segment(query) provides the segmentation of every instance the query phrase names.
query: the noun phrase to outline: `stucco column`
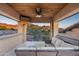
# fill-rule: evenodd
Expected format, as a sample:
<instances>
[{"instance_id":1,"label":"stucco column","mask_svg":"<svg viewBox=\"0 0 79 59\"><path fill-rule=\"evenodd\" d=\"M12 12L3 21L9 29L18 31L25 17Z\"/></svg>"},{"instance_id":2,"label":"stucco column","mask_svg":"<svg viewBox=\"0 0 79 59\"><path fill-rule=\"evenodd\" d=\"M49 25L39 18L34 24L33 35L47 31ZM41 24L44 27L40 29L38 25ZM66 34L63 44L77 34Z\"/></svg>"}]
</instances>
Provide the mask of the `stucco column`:
<instances>
[{"instance_id":1,"label":"stucco column","mask_svg":"<svg viewBox=\"0 0 79 59\"><path fill-rule=\"evenodd\" d=\"M59 32L58 31L59 26L58 28L58 23L59 22L55 21L53 23L54 28L53 29L53 34L54 38Z\"/></svg>"},{"instance_id":2,"label":"stucco column","mask_svg":"<svg viewBox=\"0 0 79 59\"><path fill-rule=\"evenodd\" d=\"M56 36L58 33L58 22L57 21L53 21L53 19L50 23L50 24L51 36Z\"/></svg>"},{"instance_id":3,"label":"stucco column","mask_svg":"<svg viewBox=\"0 0 79 59\"><path fill-rule=\"evenodd\" d=\"M56 39L55 37L58 33L58 22L51 20L50 25L50 33L51 41L54 43Z\"/></svg>"},{"instance_id":4,"label":"stucco column","mask_svg":"<svg viewBox=\"0 0 79 59\"><path fill-rule=\"evenodd\" d=\"M25 40L26 42L27 37L27 35L26 37L27 31L28 21L24 20L20 20L18 23L18 33L21 34L22 34L23 43Z\"/></svg>"},{"instance_id":5,"label":"stucco column","mask_svg":"<svg viewBox=\"0 0 79 59\"><path fill-rule=\"evenodd\" d=\"M51 20L50 25L50 38L52 41L53 33L53 20Z\"/></svg>"}]
</instances>

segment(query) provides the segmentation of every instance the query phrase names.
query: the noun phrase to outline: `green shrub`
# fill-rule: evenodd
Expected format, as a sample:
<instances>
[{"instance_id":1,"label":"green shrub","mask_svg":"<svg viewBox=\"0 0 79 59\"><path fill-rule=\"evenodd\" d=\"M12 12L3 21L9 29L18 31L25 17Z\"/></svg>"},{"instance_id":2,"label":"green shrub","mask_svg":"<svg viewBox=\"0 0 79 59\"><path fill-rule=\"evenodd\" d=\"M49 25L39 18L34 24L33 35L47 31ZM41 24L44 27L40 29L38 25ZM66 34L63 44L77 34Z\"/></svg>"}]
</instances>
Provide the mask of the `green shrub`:
<instances>
[{"instance_id":1,"label":"green shrub","mask_svg":"<svg viewBox=\"0 0 79 59\"><path fill-rule=\"evenodd\" d=\"M0 30L5 30L8 29L4 26L0 26Z\"/></svg>"}]
</instances>

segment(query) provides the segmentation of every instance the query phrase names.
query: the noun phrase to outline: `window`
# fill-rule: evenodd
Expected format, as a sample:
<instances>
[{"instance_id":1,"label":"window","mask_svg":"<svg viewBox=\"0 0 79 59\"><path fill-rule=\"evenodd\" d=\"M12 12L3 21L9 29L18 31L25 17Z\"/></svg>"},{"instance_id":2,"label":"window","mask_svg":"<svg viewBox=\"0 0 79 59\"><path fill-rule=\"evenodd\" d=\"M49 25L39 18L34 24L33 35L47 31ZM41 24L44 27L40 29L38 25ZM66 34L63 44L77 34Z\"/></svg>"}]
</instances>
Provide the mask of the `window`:
<instances>
[{"instance_id":1,"label":"window","mask_svg":"<svg viewBox=\"0 0 79 59\"><path fill-rule=\"evenodd\" d=\"M74 15L67 18L59 22L59 26L60 28L64 28L64 29L70 26L79 22L79 13L75 14Z\"/></svg>"},{"instance_id":2,"label":"window","mask_svg":"<svg viewBox=\"0 0 79 59\"><path fill-rule=\"evenodd\" d=\"M17 33L16 29L17 31L17 23L18 25L17 21L14 20L4 16L0 15L0 36L5 35Z\"/></svg>"},{"instance_id":3,"label":"window","mask_svg":"<svg viewBox=\"0 0 79 59\"><path fill-rule=\"evenodd\" d=\"M27 34L28 32L27 40L30 41L45 41L45 42L50 44L51 40L50 39L50 23L30 23L30 25L28 27Z\"/></svg>"},{"instance_id":4,"label":"window","mask_svg":"<svg viewBox=\"0 0 79 59\"><path fill-rule=\"evenodd\" d=\"M0 15L0 23L4 23L8 24L17 25L17 21L11 19L7 17Z\"/></svg>"}]
</instances>

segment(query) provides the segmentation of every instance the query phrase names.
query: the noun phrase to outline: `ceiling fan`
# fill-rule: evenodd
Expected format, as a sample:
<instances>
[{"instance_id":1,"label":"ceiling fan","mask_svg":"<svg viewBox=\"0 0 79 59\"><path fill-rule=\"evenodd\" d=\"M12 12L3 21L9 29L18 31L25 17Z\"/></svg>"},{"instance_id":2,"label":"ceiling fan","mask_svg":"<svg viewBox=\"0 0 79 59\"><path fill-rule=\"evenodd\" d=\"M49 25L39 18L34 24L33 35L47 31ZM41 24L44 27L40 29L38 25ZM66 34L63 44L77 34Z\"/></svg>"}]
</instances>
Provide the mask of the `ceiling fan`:
<instances>
[{"instance_id":1,"label":"ceiling fan","mask_svg":"<svg viewBox=\"0 0 79 59\"><path fill-rule=\"evenodd\" d=\"M49 10L40 8L35 8L35 11L37 15L35 16L38 18L46 16L43 14L47 13L51 13L49 12L53 13L53 10Z\"/></svg>"},{"instance_id":2,"label":"ceiling fan","mask_svg":"<svg viewBox=\"0 0 79 59\"><path fill-rule=\"evenodd\" d=\"M42 17L42 8L35 8L35 11L37 15L35 16L39 18Z\"/></svg>"}]
</instances>

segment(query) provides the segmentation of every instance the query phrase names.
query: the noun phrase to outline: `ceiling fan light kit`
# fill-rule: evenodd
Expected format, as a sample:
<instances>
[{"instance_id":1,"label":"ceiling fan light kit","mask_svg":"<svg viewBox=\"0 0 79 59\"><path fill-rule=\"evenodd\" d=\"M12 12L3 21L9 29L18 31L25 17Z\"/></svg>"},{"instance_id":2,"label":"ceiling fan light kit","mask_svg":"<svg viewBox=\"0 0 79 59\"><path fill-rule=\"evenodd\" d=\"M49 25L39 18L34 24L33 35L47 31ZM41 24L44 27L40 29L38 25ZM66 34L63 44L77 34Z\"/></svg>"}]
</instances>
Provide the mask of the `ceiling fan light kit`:
<instances>
[{"instance_id":1,"label":"ceiling fan light kit","mask_svg":"<svg viewBox=\"0 0 79 59\"><path fill-rule=\"evenodd\" d=\"M42 15L36 15L37 19L38 18L42 17Z\"/></svg>"}]
</instances>

